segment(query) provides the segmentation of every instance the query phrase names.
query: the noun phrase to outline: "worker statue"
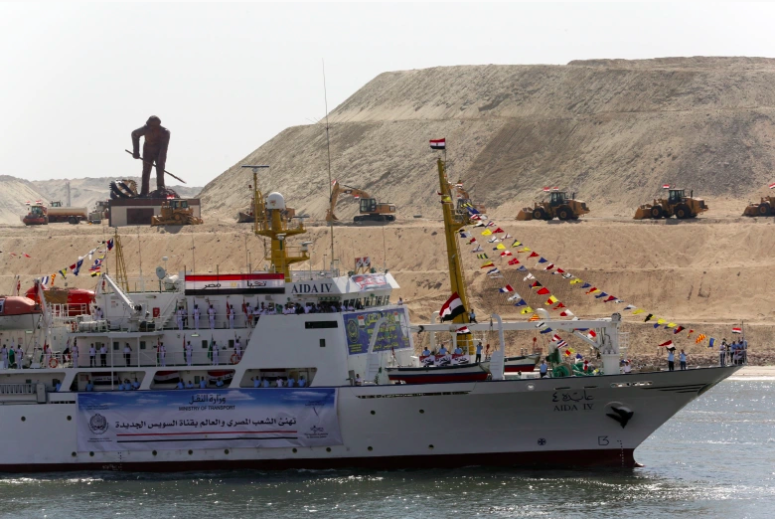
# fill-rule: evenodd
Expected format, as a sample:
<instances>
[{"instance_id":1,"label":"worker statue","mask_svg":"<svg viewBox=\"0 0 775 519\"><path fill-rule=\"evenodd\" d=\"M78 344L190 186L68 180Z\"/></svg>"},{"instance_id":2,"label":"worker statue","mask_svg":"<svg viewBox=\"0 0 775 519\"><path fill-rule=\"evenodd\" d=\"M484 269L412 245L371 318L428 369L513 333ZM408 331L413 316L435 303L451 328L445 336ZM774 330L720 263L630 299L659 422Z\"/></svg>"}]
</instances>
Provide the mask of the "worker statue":
<instances>
[{"instance_id":1,"label":"worker statue","mask_svg":"<svg viewBox=\"0 0 775 519\"><path fill-rule=\"evenodd\" d=\"M167 153L170 137L170 131L161 125L161 119L153 114L148 119L145 125L132 132L133 154L134 159L143 159L142 181L140 197L145 197L149 195L149 182L153 163L156 163L156 176L157 190L163 192L165 188L164 176ZM144 136L143 152L142 157L139 152L139 141L141 136Z\"/></svg>"}]
</instances>

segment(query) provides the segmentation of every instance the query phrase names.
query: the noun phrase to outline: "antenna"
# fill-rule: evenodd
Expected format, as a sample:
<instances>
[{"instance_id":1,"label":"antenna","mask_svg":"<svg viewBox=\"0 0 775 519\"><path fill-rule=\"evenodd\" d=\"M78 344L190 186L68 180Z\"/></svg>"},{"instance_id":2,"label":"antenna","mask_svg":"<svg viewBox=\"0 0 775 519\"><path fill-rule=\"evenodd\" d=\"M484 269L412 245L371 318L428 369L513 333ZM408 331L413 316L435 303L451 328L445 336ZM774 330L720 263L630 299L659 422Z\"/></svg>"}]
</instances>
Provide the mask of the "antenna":
<instances>
[{"instance_id":1,"label":"antenna","mask_svg":"<svg viewBox=\"0 0 775 519\"><path fill-rule=\"evenodd\" d=\"M329 131L329 121L327 103L327 94L324 59L322 59L322 66L324 89L324 97L326 117L326 135L327 141L328 163L329 196L330 201L332 197L332 186L331 163L330 138ZM331 270L333 270L334 258L334 236L333 221L329 222L331 242Z\"/></svg>"}]
</instances>

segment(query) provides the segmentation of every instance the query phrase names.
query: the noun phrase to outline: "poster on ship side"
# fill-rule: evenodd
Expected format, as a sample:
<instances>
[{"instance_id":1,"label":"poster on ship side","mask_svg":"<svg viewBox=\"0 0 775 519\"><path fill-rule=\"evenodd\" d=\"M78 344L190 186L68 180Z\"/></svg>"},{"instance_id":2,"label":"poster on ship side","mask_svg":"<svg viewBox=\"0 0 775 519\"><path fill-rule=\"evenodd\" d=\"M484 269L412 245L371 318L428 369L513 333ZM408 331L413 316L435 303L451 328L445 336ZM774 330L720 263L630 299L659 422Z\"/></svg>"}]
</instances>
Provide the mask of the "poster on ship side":
<instances>
[{"instance_id":1,"label":"poster on ship side","mask_svg":"<svg viewBox=\"0 0 775 519\"><path fill-rule=\"evenodd\" d=\"M343 313L343 315L349 354L357 354L368 353L371 337L376 325L384 318L378 329L377 340L374 347L374 352L397 350L411 347L409 325L408 310L404 307L387 310L369 310Z\"/></svg>"},{"instance_id":2,"label":"poster on ship side","mask_svg":"<svg viewBox=\"0 0 775 519\"><path fill-rule=\"evenodd\" d=\"M195 390L79 393L78 398L77 429L79 451L106 451L200 449L250 447L273 448L342 445L337 412L337 390L333 388L260 388L217 391Z\"/></svg>"}]
</instances>

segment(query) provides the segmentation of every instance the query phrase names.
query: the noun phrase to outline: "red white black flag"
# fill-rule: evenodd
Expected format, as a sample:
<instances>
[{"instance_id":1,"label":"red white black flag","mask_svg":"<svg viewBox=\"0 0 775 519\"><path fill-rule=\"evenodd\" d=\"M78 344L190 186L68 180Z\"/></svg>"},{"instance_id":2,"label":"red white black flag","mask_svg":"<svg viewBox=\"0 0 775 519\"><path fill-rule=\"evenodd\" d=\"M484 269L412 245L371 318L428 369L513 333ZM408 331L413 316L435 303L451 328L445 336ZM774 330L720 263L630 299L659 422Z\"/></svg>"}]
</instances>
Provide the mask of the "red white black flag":
<instances>
[{"instance_id":1,"label":"red white black flag","mask_svg":"<svg viewBox=\"0 0 775 519\"><path fill-rule=\"evenodd\" d=\"M433 140L430 140L430 145L431 149L441 150L445 150L446 145L445 140L445 138L441 139Z\"/></svg>"},{"instance_id":2,"label":"red white black flag","mask_svg":"<svg viewBox=\"0 0 775 519\"><path fill-rule=\"evenodd\" d=\"M458 294L454 292L451 297L447 300L441 308L440 312L441 322L445 321L452 320L459 315L463 314L466 311Z\"/></svg>"}]
</instances>

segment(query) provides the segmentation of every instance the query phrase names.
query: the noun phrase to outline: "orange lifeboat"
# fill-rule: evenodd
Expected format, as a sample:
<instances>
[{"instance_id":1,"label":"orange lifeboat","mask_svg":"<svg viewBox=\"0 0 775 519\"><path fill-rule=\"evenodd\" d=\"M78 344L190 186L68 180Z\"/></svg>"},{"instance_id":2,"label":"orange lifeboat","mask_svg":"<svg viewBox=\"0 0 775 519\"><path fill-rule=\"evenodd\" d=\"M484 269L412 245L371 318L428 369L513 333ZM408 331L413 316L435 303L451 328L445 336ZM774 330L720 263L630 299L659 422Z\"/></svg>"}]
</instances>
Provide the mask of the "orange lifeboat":
<instances>
[{"instance_id":1,"label":"orange lifeboat","mask_svg":"<svg viewBox=\"0 0 775 519\"><path fill-rule=\"evenodd\" d=\"M48 304L68 304L68 316L72 317L86 313L90 313L90 304L94 303L95 299L94 291L85 289L75 288L64 288L53 287L49 288L44 288L44 296ZM40 300L34 286L28 289L26 293L27 297L39 304Z\"/></svg>"},{"instance_id":2,"label":"orange lifeboat","mask_svg":"<svg viewBox=\"0 0 775 519\"><path fill-rule=\"evenodd\" d=\"M36 327L38 318L42 313L40 306L33 300L27 297L21 296L0 296L0 329L4 330L15 329L33 329Z\"/></svg>"}]
</instances>

